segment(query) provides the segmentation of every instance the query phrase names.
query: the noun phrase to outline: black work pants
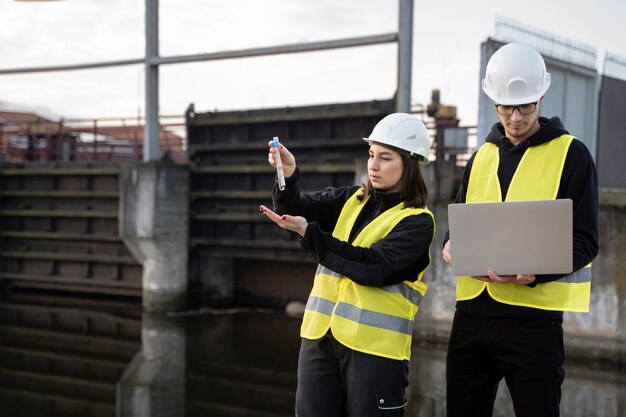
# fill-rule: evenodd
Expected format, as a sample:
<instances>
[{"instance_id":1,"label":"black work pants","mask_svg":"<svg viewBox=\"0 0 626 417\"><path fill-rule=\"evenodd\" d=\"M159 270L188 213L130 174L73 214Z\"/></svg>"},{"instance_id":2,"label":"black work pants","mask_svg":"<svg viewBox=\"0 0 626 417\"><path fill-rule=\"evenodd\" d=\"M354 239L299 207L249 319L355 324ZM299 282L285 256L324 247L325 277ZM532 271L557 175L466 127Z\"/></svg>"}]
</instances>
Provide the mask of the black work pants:
<instances>
[{"instance_id":1,"label":"black work pants","mask_svg":"<svg viewBox=\"0 0 626 417\"><path fill-rule=\"evenodd\" d=\"M298 384L296 398L296 417L402 417L406 402L405 389L408 385L408 377L409 365L408 361L394 360L354 351L342 345L329 334L320 339L314 340L302 339L298 368Z\"/></svg>"},{"instance_id":2,"label":"black work pants","mask_svg":"<svg viewBox=\"0 0 626 417\"><path fill-rule=\"evenodd\" d=\"M563 366L564 358L562 322L557 319L534 317L489 317L457 312L454 318L448 349L446 373L447 417L491 417L499 381L504 378L509 389L517 417L558 417L561 394L561 387L565 374Z\"/></svg>"}]
</instances>

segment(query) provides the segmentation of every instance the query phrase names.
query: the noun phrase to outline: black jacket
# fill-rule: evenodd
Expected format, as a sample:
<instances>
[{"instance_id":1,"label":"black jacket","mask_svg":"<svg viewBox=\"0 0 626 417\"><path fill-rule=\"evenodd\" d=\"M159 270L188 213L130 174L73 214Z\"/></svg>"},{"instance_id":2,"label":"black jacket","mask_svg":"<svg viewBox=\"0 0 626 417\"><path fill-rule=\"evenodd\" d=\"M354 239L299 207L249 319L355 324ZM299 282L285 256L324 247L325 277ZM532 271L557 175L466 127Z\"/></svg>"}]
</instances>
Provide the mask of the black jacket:
<instances>
[{"instance_id":1,"label":"black jacket","mask_svg":"<svg viewBox=\"0 0 626 417\"><path fill-rule=\"evenodd\" d=\"M579 270L591 262L599 251L598 236L598 206L597 175L595 165L591 156L585 145L581 141L575 140L570 145L566 158L557 195L558 199L572 198L573 204L573 271ZM555 117L549 119L540 117L539 121L541 128L526 140L514 146L505 135L503 126L499 123L494 124L485 141L498 145L500 160L498 174L502 195L505 199L512 178L525 151L530 147L545 143L564 134L568 134L559 118ZM493 307L500 313L530 310L524 307L515 307L498 303L491 299L485 291L475 299L457 303L457 309L468 310L475 313L493 312ZM470 174L476 153L474 153L469 160L464 171L462 184L454 201L458 203L464 203ZM537 275L537 281L532 286L562 278L565 274L551 274L549 275ZM544 316L553 316L555 312L539 312Z\"/></svg>"},{"instance_id":2,"label":"black jacket","mask_svg":"<svg viewBox=\"0 0 626 417\"><path fill-rule=\"evenodd\" d=\"M370 198L359 215L351 232L349 242L343 242L333 237L332 233L344 204L360 187L352 186L326 189L322 191L309 193L300 193L298 183L300 172L296 169L295 173L286 180L285 191L279 191L276 185L273 190L274 209L277 213L302 216L309 222L304 236L300 240L301 246L311 253L319 264L348 277L358 284L372 286L385 286L399 283L406 280L412 281L430 264L429 247L432 241L434 224L431 216L426 213L408 217L399 222L389 234L368 248L358 247L351 244L358 232L381 213L399 203L399 193L384 193L373 190Z\"/></svg>"}]
</instances>

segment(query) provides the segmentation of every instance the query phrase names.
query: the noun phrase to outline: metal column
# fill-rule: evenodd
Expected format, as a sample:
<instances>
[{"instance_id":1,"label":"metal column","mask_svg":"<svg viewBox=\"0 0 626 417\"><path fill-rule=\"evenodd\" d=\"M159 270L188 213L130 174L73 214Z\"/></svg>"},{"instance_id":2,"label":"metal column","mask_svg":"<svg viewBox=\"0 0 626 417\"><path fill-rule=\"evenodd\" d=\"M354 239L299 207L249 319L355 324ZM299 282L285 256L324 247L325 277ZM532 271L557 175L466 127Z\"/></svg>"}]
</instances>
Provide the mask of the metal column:
<instances>
[{"instance_id":1,"label":"metal column","mask_svg":"<svg viewBox=\"0 0 626 417\"><path fill-rule=\"evenodd\" d=\"M145 109L146 117L144 131L144 144L143 161L150 161L158 160L161 155L160 151L159 134L160 127L159 122L159 66L153 61L159 56L159 43L158 14L159 4L158 0L146 0L145 21L146 52L145 63Z\"/></svg>"},{"instance_id":2,"label":"metal column","mask_svg":"<svg viewBox=\"0 0 626 417\"><path fill-rule=\"evenodd\" d=\"M410 113L411 103L411 80L412 58L412 43L413 21L413 0L399 0L399 10L398 69L398 87L396 101L396 111L401 112Z\"/></svg>"}]
</instances>

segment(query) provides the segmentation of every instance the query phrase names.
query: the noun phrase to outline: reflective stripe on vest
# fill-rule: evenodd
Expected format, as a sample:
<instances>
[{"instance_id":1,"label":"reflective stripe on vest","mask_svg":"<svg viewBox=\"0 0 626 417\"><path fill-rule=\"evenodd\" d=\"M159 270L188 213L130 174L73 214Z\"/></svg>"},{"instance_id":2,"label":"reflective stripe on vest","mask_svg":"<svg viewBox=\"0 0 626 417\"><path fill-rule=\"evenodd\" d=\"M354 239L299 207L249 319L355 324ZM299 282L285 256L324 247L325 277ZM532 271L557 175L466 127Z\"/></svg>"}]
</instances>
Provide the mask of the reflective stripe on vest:
<instances>
[{"instance_id":1,"label":"reflective stripe on vest","mask_svg":"<svg viewBox=\"0 0 626 417\"><path fill-rule=\"evenodd\" d=\"M421 299L427 289L427 285L421 282L423 272L418 275L415 282L407 280L399 284L382 287L364 286L357 284L348 278L318 264L313 288L307 302L301 329L301 336L310 339L319 339L330 329L337 340L351 349L379 356L401 360L410 358L413 323ZM433 214L427 209L405 208L402 203L383 213L366 225L353 242L354 246L368 247L384 237L403 219L409 216L427 213L434 219ZM354 223L365 203L358 200L358 196L363 194L360 189L345 203L333 232L333 236L347 242Z\"/></svg>"},{"instance_id":2,"label":"reflective stripe on vest","mask_svg":"<svg viewBox=\"0 0 626 417\"><path fill-rule=\"evenodd\" d=\"M336 315L361 324L389 330L401 333L408 335L412 335L413 321L387 314L380 313L373 311L364 310L343 302L339 302L334 312Z\"/></svg>"},{"instance_id":3,"label":"reflective stripe on vest","mask_svg":"<svg viewBox=\"0 0 626 417\"><path fill-rule=\"evenodd\" d=\"M492 298L502 303L548 310L580 312L589 312L591 281L591 263L585 267L555 281L539 284L534 287L515 284L488 283L468 277L458 277L456 290L457 300L467 300L477 297L486 287ZM563 135L546 143L527 148L514 174L507 192L506 201L535 200L555 199L557 195L563 168L569 147L574 137L569 135ZM466 203L503 201L498 177L499 153L498 147L491 143L486 143L478 150L473 163L466 196Z\"/></svg>"},{"instance_id":4,"label":"reflective stripe on vest","mask_svg":"<svg viewBox=\"0 0 626 417\"><path fill-rule=\"evenodd\" d=\"M416 305L419 305L422 295L419 291L414 289L410 287L404 283L390 285L381 287L379 288L383 290L400 294L409 301ZM339 278L343 278L343 276L321 265L318 265L316 275L323 274L334 277Z\"/></svg>"}]
</instances>

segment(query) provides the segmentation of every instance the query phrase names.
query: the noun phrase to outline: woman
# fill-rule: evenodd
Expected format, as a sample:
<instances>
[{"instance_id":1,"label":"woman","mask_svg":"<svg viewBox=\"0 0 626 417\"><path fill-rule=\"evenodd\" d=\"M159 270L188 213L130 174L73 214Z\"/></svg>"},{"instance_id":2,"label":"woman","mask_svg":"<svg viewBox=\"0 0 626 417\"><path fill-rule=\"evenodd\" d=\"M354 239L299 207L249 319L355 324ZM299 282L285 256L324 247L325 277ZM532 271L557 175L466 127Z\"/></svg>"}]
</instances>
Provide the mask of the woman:
<instances>
[{"instance_id":1,"label":"woman","mask_svg":"<svg viewBox=\"0 0 626 417\"><path fill-rule=\"evenodd\" d=\"M430 260L429 249L435 230L433 214L426 207L427 189L418 164L428 162L430 139L423 123L410 114L396 113L383 118L375 127L369 138L364 138L369 144L368 181L367 185L330 188L317 192L300 194L298 186L300 175L293 155L283 146L272 148L270 141L269 162L275 167L275 151L279 149L287 184L282 192L274 185L273 196L275 212L264 206L259 207L262 212L281 227L300 234L300 244L312 254L319 263L304 315L301 331L302 343L299 356L296 417L338 417L401 416L405 407L413 322L420 300L428 287L420 280Z\"/></svg>"}]
</instances>

